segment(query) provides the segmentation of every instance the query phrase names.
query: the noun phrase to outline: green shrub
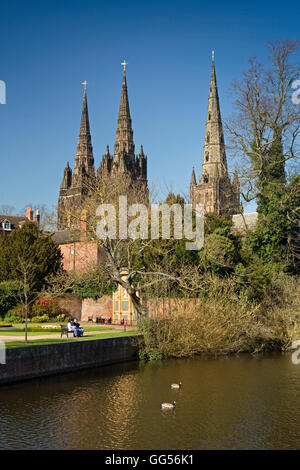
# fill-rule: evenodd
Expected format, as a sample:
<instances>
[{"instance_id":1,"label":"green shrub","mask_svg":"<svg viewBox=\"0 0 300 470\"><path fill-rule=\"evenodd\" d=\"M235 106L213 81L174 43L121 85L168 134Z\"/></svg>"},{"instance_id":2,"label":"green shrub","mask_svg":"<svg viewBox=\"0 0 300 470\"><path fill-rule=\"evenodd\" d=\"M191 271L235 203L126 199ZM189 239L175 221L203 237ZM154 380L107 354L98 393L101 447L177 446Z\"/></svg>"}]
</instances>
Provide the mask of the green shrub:
<instances>
[{"instance_id":1,"label":"green shrub","mask_svg":"<svg viewBox=\"0 0 300 470\"><path fill-rule=\"evenodd\" d=\"M0 282L0 314L2 316L16 305L22 296L22 292L23 288L22 282L16 280L14 281L6 281Z\"/></svg>"},{"instance_id":2,"label":"green shrub","mask_svg":"<svg viewBox=\"0 0 300 470\"><path fill-rule=\"evenodd\" d=\"M26 320L22 317L16 315L15 313L15 309L11 309L11 310L7 312L7 313L4 317L4 322L13 323L24 323L25 321Z\"/></svg>"},{"instance_id":3,"label":"green shrub","mask_svg":"<svg viewBox=\"0 0 300 470\"><path fill-rule=\"evenodd\" d=\"M190 302L179 310L170 312L165 318L141 318L138 323L138 328L145 340L139 355L140 359L157 359L171 357L188 357L199 354L225 355L239 352L286 351L291 347L292 341L298 339L300 334L300 280L282 273L272 279L266 291L262 301L258 304L249 302L246 293L237 293L235 287L235 282L229 278L222 279L215 277L210 278L210 289L200 304Z\"/></svg>"},{"instance_id":4,"label":"green shrub","mask_svg":"<svg viewBox=\"0 0 300 470\"><path fill-rule=\"evenodd\" d=\"M61 310L58 304L54 301L50 299L38 299L34 304L31 309L31 315L34 317L42 316L47 315L50 319L57 317L61 312Z\"/></svg>"},{"instance_id":5,"label":"green shrub","mask_svg":"<svg viewBox=\"0 0 300 470\"><path fill-rule=\"evenodd\" d=\"M158 360L163 358L162 354L158 349L154 348L153 348L146 349L142 349L138 351L138 356L140 360Z\"/></svg>"},{"instance_id":6,"label":"green shrub","mask_svg":"<svg viewBox=\"0 0 300 470\"><path fill-rule=\"evenodd\" d=\"M39 316L35 316L31 318L31 322L36 323L45 323L50 321L50 319L48 315L41 315Z\"/></svg>"},{"instance_id":7,"label":"green shrub","mask_svg":"<svg viewBox=\"0 0 300 470\"><path fill-rule=\"evenodd\" d=\"M0 328L3 328L12 327L12 324L10 323L0 323Z\"/></svg>"}]
</instances>

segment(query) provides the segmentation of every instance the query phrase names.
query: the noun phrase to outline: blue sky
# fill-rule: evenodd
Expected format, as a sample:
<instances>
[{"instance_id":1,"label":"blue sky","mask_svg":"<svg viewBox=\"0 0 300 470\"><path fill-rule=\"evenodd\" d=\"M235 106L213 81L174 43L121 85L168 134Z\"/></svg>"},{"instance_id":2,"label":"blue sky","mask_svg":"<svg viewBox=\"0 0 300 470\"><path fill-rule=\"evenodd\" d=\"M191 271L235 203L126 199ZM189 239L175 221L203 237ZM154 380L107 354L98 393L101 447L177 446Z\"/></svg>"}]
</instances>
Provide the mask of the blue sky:
<instances>
[{"instance_id":1,"label":"blue sky","mask_svg":"<svg viewBox=\"0 0 300 470\"><path fill-rule=\"evenodd\" d=\"M83 89L81 82L87 80L90 121L96 168L108 143L113 149L122 81L122 60L128 61L127 79L136 150L143 144L148 160L148 178L164 190L171 187L174 191L187 194L193 165L198 176L201 169L202 153L211 63L211 49L215 50L216 69L223 120L232 113L232 98L229 92L232 81L240 76L247 67L248 58L255 55L263 62L267 61L266 42L270 40L295 38L299 31L299 4L274 2L254 0L246 4L239 1L218 2L182 1L121 1L107 2L87 0L83 1L28 1L0 2L0 30L1 48L0 79L7 83L7 105L0 105L0 154L1 168L0 203L15 206L18 212L27 204L47 204L50 208L56 205L60 185L67 159L73 167L80 124ZM255 209L254 204L246 206L246 212ZM229 168L233 166L229 157Z\"/></svg>"}]
</instances>

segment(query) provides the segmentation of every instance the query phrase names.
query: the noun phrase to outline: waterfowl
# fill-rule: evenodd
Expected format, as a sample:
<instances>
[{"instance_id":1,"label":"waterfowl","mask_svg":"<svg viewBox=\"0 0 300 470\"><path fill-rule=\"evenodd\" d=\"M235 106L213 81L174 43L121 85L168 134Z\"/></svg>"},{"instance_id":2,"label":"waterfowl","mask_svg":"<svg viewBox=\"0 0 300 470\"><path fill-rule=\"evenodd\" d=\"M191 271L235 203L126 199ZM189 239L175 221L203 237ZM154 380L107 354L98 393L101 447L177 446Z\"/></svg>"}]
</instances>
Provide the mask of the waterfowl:
<instances>
[{"instance_id":1,"label":"waterfowl","mask_svg":"<svg viewBox=\"0 0 300 470\"><path fill-rule=\"evenodd\" d=\"M176 405L176 401L173 401L173 403L162 403L161 406L162 409L174 409Z\"/></svg>"},{"instance_id":2,"label":"waterfowl","mask_svg":"<svg viewBox=\"0 0 300 470\"><path fill-rule=\"evenodd\" d=\"M181 388L182 384L182 382L177 383L179 384L174 383L176 384L171 384L171 388L173 389L177 389Z\"/></svg>"}]
</instances>

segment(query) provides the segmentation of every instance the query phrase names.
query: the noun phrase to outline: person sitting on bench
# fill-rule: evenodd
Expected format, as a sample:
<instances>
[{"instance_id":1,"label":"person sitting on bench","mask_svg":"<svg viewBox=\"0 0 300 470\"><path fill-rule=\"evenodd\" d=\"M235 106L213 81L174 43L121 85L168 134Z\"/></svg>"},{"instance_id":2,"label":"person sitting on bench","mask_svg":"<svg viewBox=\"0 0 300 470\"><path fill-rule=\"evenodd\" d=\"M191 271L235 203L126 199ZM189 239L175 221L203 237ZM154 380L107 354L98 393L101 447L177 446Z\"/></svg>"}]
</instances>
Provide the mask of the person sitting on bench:
<instances>
[{"instance_id":1,"label":"person sitting on bench","mask_svg":"<svg viewBox=\"0 0 300 470\"><path fill-rule=\"evenodd\" d=\"M74 326L72 326L72 320L70 317L68 324L67 323L68 333L73 333L74 335Z\"/></svg>"},{"instance_id":2,"label":"person sitting on bench","mask_svg":"<svg viewBox=\"0 0 300 470\"><path fill-rule=\"evenodd\" d=\"M74 334L74 337L82 337L84 332L84 329L82 328L80 328L80 324L78 323L76 318L75 318L72 323L73 330Z\"/></svg>"}]
</instances>

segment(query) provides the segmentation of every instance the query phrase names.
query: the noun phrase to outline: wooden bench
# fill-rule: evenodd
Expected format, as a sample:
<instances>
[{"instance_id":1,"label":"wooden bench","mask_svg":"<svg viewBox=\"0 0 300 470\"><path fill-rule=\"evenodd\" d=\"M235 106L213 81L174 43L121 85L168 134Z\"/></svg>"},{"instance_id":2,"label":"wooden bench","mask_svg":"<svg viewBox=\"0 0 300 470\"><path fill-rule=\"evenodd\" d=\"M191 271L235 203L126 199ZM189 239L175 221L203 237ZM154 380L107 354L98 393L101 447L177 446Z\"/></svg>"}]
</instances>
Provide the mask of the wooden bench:
<instances>
[{"instance_id":1,"label":"wooden bench","mask_svg":"<svg viewBox=\"0 0 300 470\"><path fill-rule=\"evenodd\" d=\"M64 334L66 334L67 336L68 339L68 334L71 333L73 336L73 332L68 330L68 326L66 325L60 325L61 327L61 339Z\"/></svg>"}]
</instances>

